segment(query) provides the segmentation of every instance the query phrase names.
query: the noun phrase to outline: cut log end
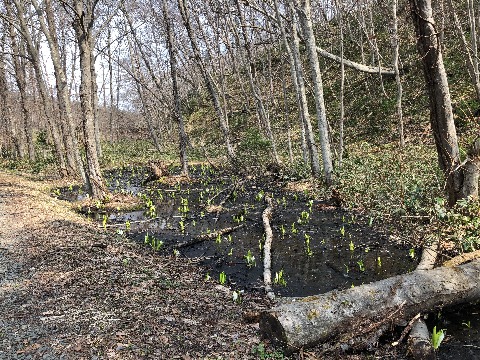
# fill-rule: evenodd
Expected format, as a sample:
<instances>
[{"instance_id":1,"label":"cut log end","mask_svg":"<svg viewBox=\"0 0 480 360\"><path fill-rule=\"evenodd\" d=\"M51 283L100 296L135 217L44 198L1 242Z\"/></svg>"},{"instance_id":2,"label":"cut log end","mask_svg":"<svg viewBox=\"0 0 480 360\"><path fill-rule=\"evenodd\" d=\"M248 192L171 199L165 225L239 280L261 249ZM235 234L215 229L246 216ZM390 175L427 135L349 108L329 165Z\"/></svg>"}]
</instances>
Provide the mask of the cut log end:
<instances>
[{"instance_id":1,"label":"cut log end","mask_svg":"<svg viewBox=\"0 0 480 360\"><path fill-rule=\"evenodd\" d=\"M415 360L436 360L436 354L430 341L430 336L429 332L425 323L422 319L418 319L413 326L410 334L409 343L409 351L412 356Z\"/></svg>"},{"instance_id":2,"label":"cut log end","mask_svg":"<svg viewBox=\"0 0 480 360\"><path fill-rule=\"evenodd\" d=\"M283 348L287 348L287 336L282 325L278 319L277 314L272 312L264 312L260 315L259 322L260 332L267 338L275 345Z\"/></svg>"}]
</instances>

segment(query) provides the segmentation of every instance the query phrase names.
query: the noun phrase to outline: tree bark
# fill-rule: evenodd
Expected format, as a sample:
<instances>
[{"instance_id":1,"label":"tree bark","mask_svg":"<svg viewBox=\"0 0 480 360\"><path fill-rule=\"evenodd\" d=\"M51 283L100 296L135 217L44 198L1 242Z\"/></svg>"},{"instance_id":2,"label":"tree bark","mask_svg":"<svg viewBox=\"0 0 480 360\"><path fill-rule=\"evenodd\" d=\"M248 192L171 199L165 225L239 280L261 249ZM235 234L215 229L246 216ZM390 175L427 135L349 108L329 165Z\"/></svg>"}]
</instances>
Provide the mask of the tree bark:
<instances>
[{"instance_id":1,"label":"tree bark","mask_svg":"<svg viewBox=\"0 0 480 360\"><path fill-rule=\"evenodd\" d=\"M184 0L178 0L178 4L184 25L188 34L194 55L196 61L199 67L206 85L209 93L212 99L215 110L220 123L220 126L223 134L228 156L231 160L235 160L235 154L230 138L230 131L227 117L222 108L218 93L218 89L201 56L200 50L197 44L193 30L190 23L189 12Z\"/></svg>"},{"instance_id":2,"label":"tree bark","mask_svg":"<svg viewBox=\"0 0 480 360\"><path fill-rule=\"evenodd\" d=\"M77 169L68 167L65 158L65 151L59 129L56 121L53 115L53 105L48 92L44 77L39 51L39 45L35 43L24 16L25 10L23 2L19 0L12 0L16 7L21 33L26 42L28 53L31 59L31 63L34 69L35 76L43 106L44 115L51 130L53 140L62 174L67 175L71 175Z\"/></svg>"},{"instance_id":3,"label":"tree bark","mask_svg":"<svg viewBox=\"0 0 480 360\"><path fill-rule=\"evenodd\" d=\"M324 177L325 183L329 186L333 183L333 165L329 139L329 135L323 91L323 86L319 62L316 50L316 44L311 17L310 0L301 0L301 8L297 8L297 12L300 20L305 37L306 44L310 66L312 82L314 87L318 126L319 130L323 164Z\"/></svg>"},{"instance_id":4,"label":"tree bark","mask_svg":"<svg viewBox=\"0 0 480 360\"><path fill-rule=\"evenodd\" d=\"M430 106L430 121L438 155L439 164L446 180L446 189L449 205L454 205L458 199L470 196L478 197L478 176L479 170L478 166L479 160L478 152L472 152L465 163L469 170L465 171L464 164L461 163L457 137L454 121L449 88L446 72L444 67L441 46L439 41L432 10L431 0L410 0L412 16L417 36L417 47L422 60ZM470 185L475 182L475 186Z\"/></svg>"},{"instance_id":5,"label":"tree bark","mask_svg":"<svg viewBox=\"0 0 480 360\"><path fill-rule=\"evenodd\" d=\"M84 143L86 158L86 184L89 194L94 198L104 198L108 191L101 174L96 143L95 130L95 103L94 101L96 88L93 84L92 73L92 68L93 50L91 46L93 43L92 37L93 37L92 31L94 22L94 4L89 2L84 8L83 0L75 0L74 7L75 11L73 25L79 49L80 57L80 71L81 75L80 92L80 98L82 114L82 120L84 139Z\"/></svg>"},{"instance_id":6,"label":"tree bark","mask_svg":"<svg viewBox=\"0 0 480 360\"><path fill-rule=\"evenodd\" d=\"M342 165L343 158L344 144L344 119L345 115L344 100L345 76L344 47L343 20L343 4L338 0L336 0L337 13L340 38L340 56L341 60L340 65L340 86L339 103L340 110L339 125L339 129L338 160L338 168L341 169Z\"/></svg>"},{"instance_id":7,"label":"tree bark","mask_svg":"<svg viewBox=\"0 0 480 360\"><path fill-rule=\"evenodd\" d=\"M408 321L419 312L426 312L438 307L442 307L480 300L480 259L467 264L453 268L442 267L426 271L417 271L341 291L333 291L325 294L289 301L261 314L260 323L260 331L275 343L281 345L289 352L297 351L302 348L312 346L340 336L339 341L354 348L363 348L366 344L361 341L369 334L386 325L401 321Z\"/></svg>"},{"instance_id":8,"label":"tree bark","mask_svg":"<svg viewBox=\"0 0 480 360\"><path fill-rule=\"evenodd\" d=\"M4 51L6 40L5 32L2 36L0 55L0 120L2 123L0 129L2 132L3 141L0 155L10 154L11 156L16 157L16 152L18 140L12 117L12 111L11 107L9 89L6 74Z\"/></svg>"},{"instance_id":9,"label":"tree bark","mask_svg":"<svg viewBox=\"0 0 480 360\"><path fill-rule=\"evenodd\" d=\"M32 4L37 12L41 28L47 40L49 47L52 61L54 68L54 74L56 83L58 104L60 111L60 115L63 132L63 139L65 147L67 163L72 174L79 173L84 181L86 180L82 161L78 144L76 140L71 103L66 74L62 62L58 41L56 34L56 28L54 13L51 0L45 0L45 11L46 23L42 14L42 10L39 6L37 0L32 0Z\"/></svg>"},{"instance_id":10,"label":"tree bark","mask_svg":"<svg viewBox=\"0 0 480 360\"><path fill-rule=\"evenodd\" d=\"M14 24L10 22L9 27L9 33L12 52L12 59L14 67L15 77L16 84L20 95L20 102L22 113L22 132L17 137L17 145L20 157L25 157L28 151L28 156L32 161L35 160L35 152L33 142L32 122L30 109L27 104L27 91L25 63L24 62L25 55L21 48L22 46L17 39L17 35ZM13 9L10 0L6 0L5 4L8 16L13 17Z\"/></svg>"},{"instance_id":11,"label":"tree bark","mask_svg":"<svg viewBox=\"0 0 480 360\"><path fill-rule=\"evenodd\" d=\"M20 74L20 78L18 77L19 71L23 71L17 66L18 59L14 59L16 58L15 52L14 50L13 59L15 75L15 82L16 82L19 94L19 99L21 110L21 120L22 124L20 126L23 131L18 131L18 120L12 121L16 118L12 117L10 119L12 120L11 125L11 133L14 144L15 149L14 153L14 157L24 158L27 153L27 147L25 139L25 130L30 122L31 117L29 109L26 105L26 98L25 85L21 85L25 83L20 79L24 79L24 74ZM8 109L8 105L7 101L8 97L2 97L3 100L5 100L5 114L7 114ZM5 76L5 85L6 87L7 81ZM5 87L5 91L8 89Z\"/></svg>"},{"instance_id":12,"label":"tree bark","mask_svg":"<svg viewBox=\"0 0 480 360\"><path fill-rule=\"evenodd\" d=\"M166 30L167 43L170 59L170 67L172 83L172 88L174 107L173 115L179 127L180 157L180 162L182 169L182 175L188 176L189 172L188 169L187 146L188 141L181 109L180 96L178 88L177 75L177 51L173 36L174 32L173 23L171 20L168 12L166 0L163 0L163 13Z\"/></svg>"},{"instance_id":13,"label":"tree bark","mask_svg":"<svg viewBox=\"0 0 480 360\"><path fill-rule=\"evenodd\" d=\"M291 45L289 44L279 11L277 1L275 0L275 7L276 15L282 34L283 42L290 59L290 68L292 81L296 92L296 96L299 110L299 117L301 129L302 143L302 149L305 161L306 146L309 152L311 170L314 177L320 176L320 168L318 150L313 131L308 108L308 104L303 73L303 67L301 63L299 45L299 40L297 32L297 24L293 4L289 1L288 7L291 17Z\"/></svg>"},{"instance_id":14,"label":"tree bark","mask_svg":"<svg viewBox=\"0 0 480 360\"><path fill-rule=\"evenodd\" d=\"M397 102L396 106L398 119L397 118L399 140L400 146L403 149L405 146L404 131L403 117L402 104L402 97L403 91L399 68L399 38L398 34L397 13L397 8L398 0L392 0L392 35L393 61L393 65L397 87Z\"/></svg>"},{"instance_id":15,"label":"tree bark","mask_svg":"<svg viewBox=\"0 0 480 360\"><path fill-rule=\"evenodd\" d=\"M457 35L461 40L463 51L465 55L465 60L467 67L468 72L472 83L475 89L477 100L480 101L480 76L478 66L478 60L476 56L476 48L471 48L471 46L468 42L461 24L459 19L456 13L454 5L452 0L447 1L452 12L455 28ZM476 38L474 30L475 30L475 23L473 20L471 31L472 36L471 37L474 42L476 47ZM470 3L469 5L469 13L470 11Z\"/></svg>"}]
</instances>

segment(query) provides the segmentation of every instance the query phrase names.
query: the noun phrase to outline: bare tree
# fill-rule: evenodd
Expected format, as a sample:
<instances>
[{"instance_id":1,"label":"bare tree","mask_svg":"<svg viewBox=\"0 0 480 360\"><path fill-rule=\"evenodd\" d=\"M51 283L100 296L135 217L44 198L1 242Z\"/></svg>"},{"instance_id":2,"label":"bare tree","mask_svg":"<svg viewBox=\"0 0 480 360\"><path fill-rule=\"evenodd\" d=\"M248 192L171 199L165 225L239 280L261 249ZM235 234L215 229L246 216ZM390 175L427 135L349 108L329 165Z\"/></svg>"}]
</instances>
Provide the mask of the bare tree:
<instances>
[{"instance_id":1,"label":"bare tree","mask_svg":"<svg viewBox=\"0 0 480 360\"><path fill-rule=\"evenodd\" d=\"M1 145L6 146L0 149L2 154L9 153L15 157L18 153L18 140L15 127L13 121L9 90L6 73L6 62L4 54L5 52L6 36L4 31L1 39L0 68L0 130L2 134L2 139L3 141Z\"/></svg>"},{"instance_id":2,"label":"bare tree","mask_svg":"<svg viewBox=\"0 0 480 360\"><path fill-rule=\"evenodd\" d=\"M227 153L230 159L235 159L235 154L230 138L230 132L227 115L223 110L219 96L218 88L203 59L191 25L189 12L188 8L183 0L178 0L178 4L184 25L187 31L190 41L196 62L199 67L204 80L213 103L222 130L225 143L227 149Z\"/></svg>"},{"instance_id":3,"label":"bare tree","mask_svg":"<svg viewBox=\"0 0 480 360\"><path fill-rule=\"evenodd\" d=\"M343 159L344 143L344 122L345 112L344 101L345 79L344 52L344 42L343 19L343 6L342 1L336 0L336 5L338 22L340 41L340 56L341 60L340 65L340 84L339 105L340 111L339 124L339 128L338 161L338 167L341 168Z\"/></svg>"},{"instance_id":4,"label":"bare tree","mask_svg":"<svg viewBox=\"0 0 480 360\"><path fill-rule=\"evenodd\" d=\"M409 0L411 7L412 16L417 36L417 47L422 60L430 106L430 121L438 155L439 165L444 174L446 181L446 188L449 204L453 205L459 199L471 196L478 196L478 184L480 164L480 140L476 140L472 146L465 162L461 162L457 136L453 115L449 86L443 60L441 47L433 15L431 0Z\"/></svg>"},{"instance_id":5,"label":"bare tree","mask_svg":"<svg viewBox=\"0 0 480 360\"><path fill-rule=\"evenodd\" d=\"M241 30L241 34L243 38L243 45L245 49L246 59L245 67L249 78L250 90L255 100L256 110L260 125L265 127L267 136L270 141L273 160L276 164L280 164L280 160L277 151L276 142L274 138L270 120L265 107L259 88L256 77L256 71L250 42L247 33L247 28L241 5L239 0L235 0L236 7Z\"/></svg>"},{"instance_id":6,"label":"bare tree","mask_svg":"<svg viewBox=\"0 0 480 360\"><path fill-rule=\"evenodd\" d=\"M57 79L60 86L60 90L64 92L63 95L59 92L59 101L62 117L62 132L59 131L57 121L54 116L54 106L45 79L43 72L38 42L31 33L25 17L25 5L23 0L12 0L17 10L17 15L22 35L26 42L28 52L33 68L40 95L42 101L44 114L51 130L54 143L62 172L66 174L71 175L78 173L82 174L80 154L77 147L75 146L72 122L65 117L69 107L69 100L64 98L69 96L66 92L66 87L62 88L61 74L63 70L61 63L56 36L53 31L48 30L43 18L40 18L43 30L47 31L51 53ZM53 14L50 1L47 1L46 14L50 16L49 27L54 26L53 21ZM61 133L62 133L66 143L63 143ZM67 161L65 161L65 152L67 155Z\"/></svg>"},{"instance_id":7,"label":"bare tree","mask_svg":"<svg viewBox=\"0 0 480 360\"><path fill-rule=\"evenodd\" d=\"M399 68L399 38L398 33L397 10L398 0L392 0L392 28L391 35L392 39L393 57L393 68L394 68L397 87L397 97L396 102L397 114L398 132L400 144L401 149L405 147L404 130L403 118L402 103L402 97L403 91L400 73Z\"/></svg>"},{"instance_id":8,"label":"bare tree","mask_svg":"<svg viewBox=\"0 0 480 360\"><path fill-rule=\"evenodd\" d=\"M94 37L95 9L99 0L74 0L72 7L63 3L71 10L73 17L73 25L79 50L81 79L80 88L80 98L85 151L86 157L86 184L89 194L94 198L103 198L108 191L101 174L95 133L95 110L96 86L93 85L92 72L94 55L92 46L94 43Z\"/></svg>"},{"instance_id":9,"label":"bare tree","mask_svg":"<svg viewBox=\"0 0 480 360\"><path fill-rule=\"evenodd\" d=\"M475 21L469 23L473 26L470 29L472 33L471 36L473 44L469 44L466 38L463 28L457 15L455 10L454 5L452 0L448 0L449 4L452 14L457 35L461 40L463 50L465 54L467 67L469 74L477 96L477 100L480 100L480 80L479 65L477 55L476 43L475 26ZM470 0L469 1L469 12L474 11L472 10L470 11Z\"/></svg>"},{"instance_id":10,"label":"bare tree","mask_svg":"<svg viewBox=\"0 0 480 360\"><path fill-rule=\"evenodd\" d=\"M58 41L57 33L57 29L54 12L51 0L45 0L44 5L44 9L41 9L37 0L32 0L32 3L37 13L41 29L46 38L48 44L53 65L57 91L57 97L60 114L64 144L65 145L67 162L70 168L72 173L79 173L84 181L86 180L83 164L75 134L75 128L73 122L73 114L65 69L63 64Z\"/></svg>"},{"instance_id":11,"label":"bare tree","mask_svg":"<svg viewBox=\"0 0 480 360\"><path fill-rule=\"evenodd\" d=\"M20 156L22 157L26 156L25 145L27 146L28 154L30 160L35 160L35 151L33 141L33 129L30 109L27 103L27 95L26 68L25 59L27 59L22 41L18 39L14 21L14 14L12 6L9 0L6 0L5 2L8 18L9 16L9 31L12 54L12 59L14 67L16 84L20 95L20 103L22 111L22 133L18 138L18 148ZM52 136L54 132L51 127ZM23 18L23 13L19 16ZM26 139L26 145L23 140Z\"/></svg>"},{"instance_id":12,"label":"bare tree","mask_svg":"<svg viewBox=\"0 0 480 360\"><path fill-rule=\"evenodd\" d=\"M322 151L324 178L325 181L328 186L332 184L333 180L333 166L329 138L329 130L327 121L323 90L323 86L316 46L316 42L311 17L310 0L301 0L301 7L296 8L303 30L310 66L311 79L314 87L318 126L320 137L320 143Z\"/></svg>"},{"instance_id":13,"label":"bare tree","mask_svg":"<svg viewBox=\"0 0 480 360\"><path fill-rule=\"evenodd\" d=\"M173 26L173 23L169 16L166 0L163 0L163 12L166 31L167 45L170 58L170 67L172 82L172 87L174 107L173 113L176 121L179 127L180 149L180 161L182 169L182 174L188 176L188 168L187 147L188 141L183 118L181 108L177 77L177 50L174 41L174 36L175 30Z\"/></svg>"},{"instance_id":14,"label":"bare tree","mask_svg":"<svg viewBox=\"0 0 480 360\"><path fill-rule=\"evenodd\" d=\"M302 139L305 138L309 153L312 173L315 177L320 176L320 171L319 156L311 122L307 99L303 67L300 57L300 51L299 40L297 32L297 28L298 24L296 20L293 3L289 2L289 7L288 7L291 18L291 46L287 39L286 33L282 25L282 19L278 10L278 4L276 4L277 19L280 25L285 48L289 52L291 72L291 77L295 88L299 112L299 116L302 134Z\"/></svg>"}]
</instances>

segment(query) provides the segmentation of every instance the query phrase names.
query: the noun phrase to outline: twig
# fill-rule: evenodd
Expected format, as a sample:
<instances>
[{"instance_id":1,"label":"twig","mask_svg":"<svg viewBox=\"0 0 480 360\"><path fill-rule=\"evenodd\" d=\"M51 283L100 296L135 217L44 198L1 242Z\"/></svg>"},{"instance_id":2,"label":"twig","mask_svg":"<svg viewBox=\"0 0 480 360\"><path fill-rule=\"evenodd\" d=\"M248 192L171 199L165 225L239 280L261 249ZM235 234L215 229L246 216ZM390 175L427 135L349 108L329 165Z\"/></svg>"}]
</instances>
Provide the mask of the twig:
<instances>
[{"instance_id":1,"label":"twig","mask_svg":"<svg viewBox=\"0 0 480 360\"><path fill-rule=\"evenodd\" d=\"M143 220L130 221L130 225L131 224L145 223L160 219L160 217L154 217L154 218ZM125 225L125 223L119 223L115 224L106 224L105 226L101 225L96 226L99 228L110 227L126 226Z\"/></svg>"},{"instance_id":2,"label":"twig","mask_svg":"<svg viewBox=\"0 0 480 360\"><path fill-rule=\"evenodd\" d=\"M405 328L402 332L398 340L392 343L392 346L396 346L401 343L407 334L409 333L413 326L416 320L420 318L421 314L419 313L414 317L413 317Z\"/></svg>"},{"instance_id":3,"label":"twig","mask_svg":"<svg viewBox=\"0 0 480 360\"><path fill-rule=\"evenodd\" d=\"M241 228L245 226L245 224L242 224L232 227L225 228L217 231L206 234L203 234L192 239L188 241L175 245L174 248L177 249L190 246L204 241L207 240L215 238L220 235L221 236L227 234L228 234Z\"/></svg>"}]
</instances>

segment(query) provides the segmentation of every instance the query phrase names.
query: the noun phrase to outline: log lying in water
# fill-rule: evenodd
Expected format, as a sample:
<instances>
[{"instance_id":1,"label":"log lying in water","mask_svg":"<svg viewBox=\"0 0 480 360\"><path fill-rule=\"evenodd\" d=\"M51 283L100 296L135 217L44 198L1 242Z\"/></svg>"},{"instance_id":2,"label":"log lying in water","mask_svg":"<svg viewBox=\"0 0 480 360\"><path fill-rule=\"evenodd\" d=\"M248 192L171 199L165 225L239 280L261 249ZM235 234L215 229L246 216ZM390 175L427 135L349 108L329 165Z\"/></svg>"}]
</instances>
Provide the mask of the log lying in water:
<instances>
[{"instance_id":1,"label":"log lying in water","mask_svg":"<svg viewBox=\"0 0 480 360\"><path fill-rule=\"evenodd\" d=\"M269 338L275 343L282 346L288 352L293 352L306 347L311 347L335 337L340 337L339 342L358 348L358 340L365 341L366 335L373 334L389 323L408 321L419 312L427 312L439 307L480 300L480 259L455 268L441 267L426 271L417 271L341 291L332 291L322 295L296 299L279 305L272 309L261 314L260 319L260 329L263 335Z\"/></svg>"}]
</instances>

